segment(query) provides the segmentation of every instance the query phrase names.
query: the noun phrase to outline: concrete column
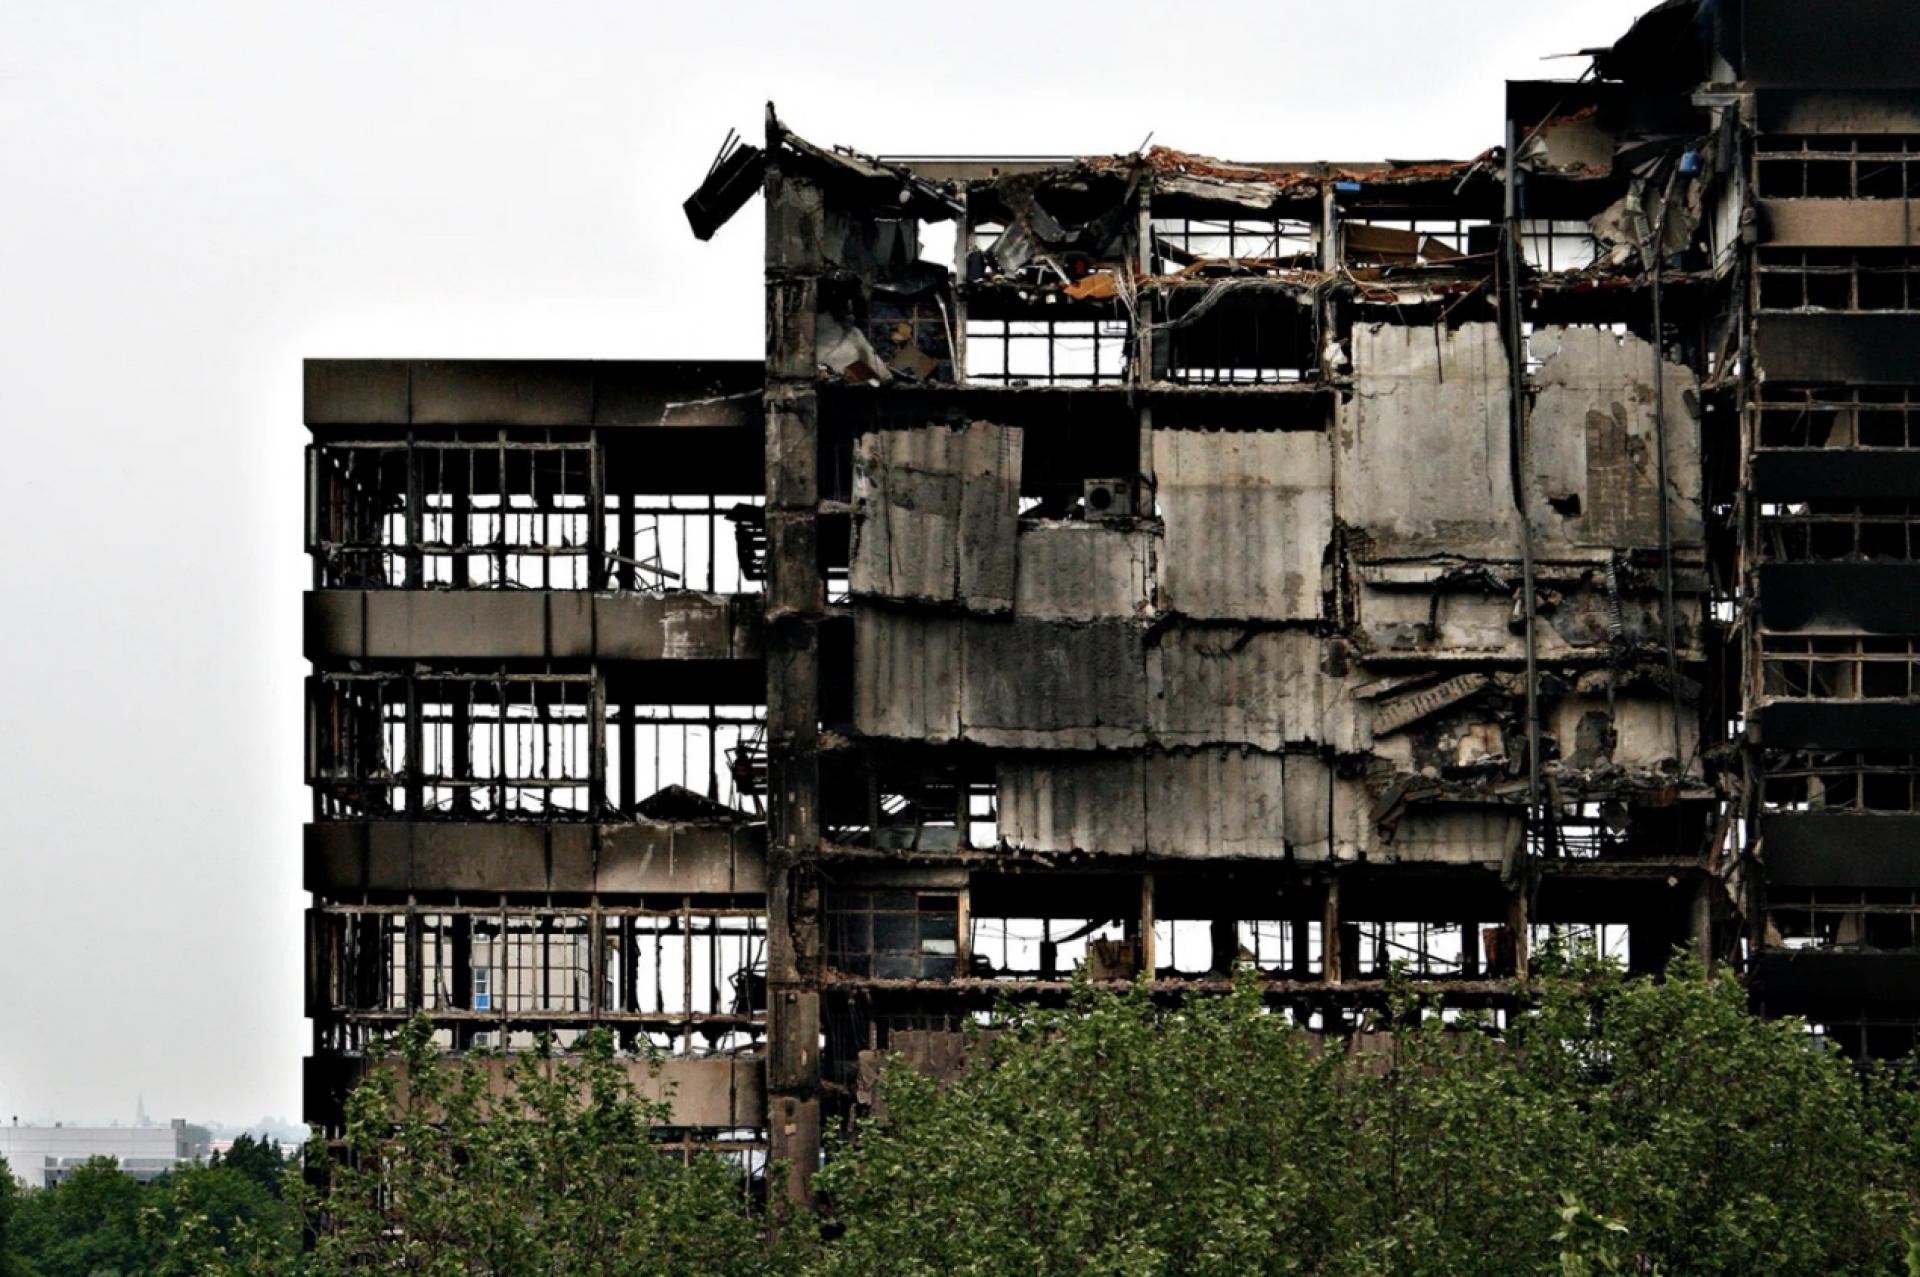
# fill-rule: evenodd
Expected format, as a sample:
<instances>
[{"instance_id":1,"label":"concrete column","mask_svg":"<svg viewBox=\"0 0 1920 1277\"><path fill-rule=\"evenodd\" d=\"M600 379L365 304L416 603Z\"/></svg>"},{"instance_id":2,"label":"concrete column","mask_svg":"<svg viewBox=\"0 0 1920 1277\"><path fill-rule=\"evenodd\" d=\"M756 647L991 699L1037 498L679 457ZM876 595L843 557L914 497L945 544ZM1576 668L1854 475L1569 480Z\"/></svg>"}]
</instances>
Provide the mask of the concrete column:
<instances>
[{"instance_id":1,"label":"concrete column","mask_svg":"<svg viewBox=\"0 0 1920 1277\"><path fill-rule=\"evenodd\" d=\"M825 206L820 189L779 169L779 143L770 125L766 257L769 320L766 398L767 652L767 735L769 782L768 902L769 1008L767 1067L770 1154L786 1167L786 1198L796 1205L811 1206L810 1181L819 1163L821 1143L820 1081L819 906L816 866L820 840L818 747L819 625L826 606L819 556L818 404L815 394L814 328Z\"/></svg>"}]
</instances>

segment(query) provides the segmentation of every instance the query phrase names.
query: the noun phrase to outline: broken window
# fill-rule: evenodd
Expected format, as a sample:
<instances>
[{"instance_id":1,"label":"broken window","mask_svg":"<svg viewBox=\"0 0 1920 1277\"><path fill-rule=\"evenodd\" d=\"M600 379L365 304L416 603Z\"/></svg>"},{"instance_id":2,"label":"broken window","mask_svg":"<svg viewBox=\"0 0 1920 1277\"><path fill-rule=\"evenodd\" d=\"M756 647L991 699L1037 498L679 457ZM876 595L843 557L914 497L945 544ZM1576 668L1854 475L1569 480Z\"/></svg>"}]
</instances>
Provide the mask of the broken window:
<instances>
[{"instance_id":1,"label":"broken window","mask_svg":"<svg viewBox=\"0 0 1920 1277\"><path fill-rule=\"evenodd\" d=\"M1899 135L1837 136L1769 135L1755 139L1757 193L1761 198L1902 199L1920 197L1920 137Z\"/></svg>"},{"instance_id":2,"label":"broken window","mask_svg":"<svg viewBox=\"0 0 1920 1277\"><path fill-rule=\"evenodd\" d=\"M309 448L309 542L318 588L633 589L680 588L724 592L751 591L730 519L737 507L756 505L762 498L746 495L607 493L602 455L595 442L550 431L541 439L518 437L323 443Z\"/></svg>"},{"instance_id":3,"label":"broken window","mask_svg":"<svg viewBox=\"0 0 1920 1277\"><path fill-rule=\"evenodd\" d=\"M1762 561L1788 563L1846 561L1910 562L1920 558L1920 513L1915 503L1893 500L1826 500L1800 503L1769 503L1761 505L1758 544Z\"/></svg>"},{"instance_id":4,"label":"broken window","mask_svg":"<svg viewBox=\"0 0 1920 1277\"><path fill-rule=\"evenodd\" d=\"M1920 754L1894 750L1814 751L1766 751L1761 792L1762 809L1771 812L1816 811L1859 811L1916 812L1916 781L1920 779Z\"/></svg>"},{"instance_id":5,"label":"broken window","mask_svg":"<svg viewBox=\"0 0 1920 1277\"><path fill-rule=\"evenodd\" d=\"M1123 319L971 319L967 321L967 380L975 382L1010 385L1103 385L1123 383L1128 377L1129 324Z\"/></svg>"},{"instance_id":6,"label":"broken window","mask_svg":"<svg viewBox=\"0 0 1920 1277\"><path fill-rule=\"evenodd\" d=\"M489 438L325 443L309 448L309 543L319 587L408 587L586 589L594 586L597 527L591 514L600 478L598 449L589 441L554 437L508 439L504 430Z\"/></svg>"},{"instance_id":7,"label":"broken window","mask_svg":"<svg viewBox=\"0 0 1920 1277\"><path fill-rule=\"evenodd\" d=\"M1059 980L1068 978L1080 965L1094 959L1093 978L1114 978L1120 974L1120 949L1128 943L1125 924L1119 919L976 917L969 918L969 951L981 976L1001 980ZM1131 976L1134 968L1129 965L1123 974Z\"/></svg>"},{"instance_id":8,"label":"broken window","mask_svg":"<svg viewBox=\"0 0 1920 1277\"><path fill-rule=\"evenodd\" d=\"M828 965L844 976L885 980L951 980L959 973L960 898L952 893L876 890L836 890L827 897L826 952Z\"/></svg>"},{"instance_id":9,"label":"broken window","mask_svg":"<svg viewBox=\"0 0 1920 1277\"><path fill-rule=\"evenodd\" d=\"M628 703L615 698L606 706L606 763L611 786L608 800L630 815L650 797L674 786L725 808L758 813L765 791L764 706L672 703Z\"/></svg>"},{"instance_id":10,"label":"broken window","mask_svg":"<svg viewBox=\"0 0 1920 1277\"><path fill-rule=\"evenodd\" d=\"M1239 265L1280 269L1316 268L1318 264L1319 229L1315 223L1290 219L1214 219L1187 217L1153 219L1154 275L1170 275L1211 262L1231 262Z\"/></svg>"},{"instance_id":11,"label":"broken window","mask_svg":"<svg viewBox=\"0 0 1920 1277\"><path fill-rule=\"evenodd\" d=\"M628 1046L642 1038L672 1054L724 1054L753 1049L764 1033L766 1010L766 916L764 910L697 903L695 897L680 897L672 908L571 909L450 907L415 913L400 907L336 906L318 910L321 998L327 1009L362 1029L395 1023L418 1011L430 1011L452 1028L448 1044L531 1046L533 1029L590 1017L617 1025ZM595 936L600 944L596 981Z\"/></svg>"},{"instance_id":12,"label":"broken window","mask_svg":"<svg viewBox=\"0 0 1920 1277\"><path fill-rule=\"evenodd\" d=\"M604 920L602 1009L644 1018L667 1050L680 1054L727 1053L751 1047L763 1031L766 1008L766 917L763 911L696 906L690 898L673 910L609 910Z\"/></svg>"},{"instance_id":13,"label":"broken window","mask_svg":"<svg viewBox=\"0 0 1920 1277\"><path fill-rule=\"evenodd\" d=\"M1819 699L1910 699L1920 694L1920 653L1911 639L1860 637L1812 638L1768 635L1763 638L1763 694L1777 697Z\"/></svg>"},{"instance_id":14,"label":"broken window","mask_svg":"<svg viewBox=\"0 0 1920 1277\"><path fill-rule=\"evenodd\" d=\"M1768 892L1768 922L1783 947L1793 949L1825 949L1910 950L1920 946L1920 892L1906 888L1803 887L1774 886Z\"/></svg>"},{"instance_id":15,"label":"broken window","mask_svg":"<svg viewBox=\"0 0 1920 1277\"><path fill-rule=\"evenodd\" d=\"M370 818L535 819L588 818L602 777L593 746L599 736L593 675L494 671L479 672L325 672L310 680L310 770L318 819Z\"/></svg>"},{"instance_id":16,"label":"broken window","mask_svg":"<svg viewBox=\"0 0 1920 1277\"><path fill-rule=\"evenodd\" d=\"M1758 445L1763 448L1898 449L1920 447L1920 421L1915 420L1920 401L1914 389L1901 386L1800 386L1764 381L1759 384L1759 401L1754 410L1758 419Z\"/></svg>"},{"instance_id":17,"label":"broken window","mask_svg":"<svg viewBox=\"0 0 1920 1277\"><path fill-rule=\"evenodd\" d=\"M1758 250L1759 305L1762 311L1822 310L1839 312L1920 311L1920 257L1904 248L1762 248Z\"/></svg>"},{"instance_id":18,"label":"broken window","mask_svg":"<svg viewBox=\"0 0 1920 1277\"><path fill-rule=\"evenodd\" d=\"M1519 224L1520 243L1525 264L1535 269L1550 272L1578 270L1592 266L1601 255L1602 245L1586 220L1524 219Z\"/></svg>"}]
</instances>

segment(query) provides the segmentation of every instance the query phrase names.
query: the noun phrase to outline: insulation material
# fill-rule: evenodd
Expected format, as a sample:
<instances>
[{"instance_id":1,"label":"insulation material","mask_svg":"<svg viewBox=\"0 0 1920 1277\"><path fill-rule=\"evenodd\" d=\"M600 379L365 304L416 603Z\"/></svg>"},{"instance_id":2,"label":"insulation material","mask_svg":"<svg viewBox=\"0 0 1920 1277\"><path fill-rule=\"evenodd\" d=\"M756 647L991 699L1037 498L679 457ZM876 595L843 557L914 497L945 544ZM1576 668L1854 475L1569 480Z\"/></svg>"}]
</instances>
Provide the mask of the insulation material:
<instances>
[{"instance_id":1,"label":"insulation material","mask_svg":"<svg viewBox=\"0 0 1920 1277\"><path fill-rule=\"evenodd\" d=\"M1325 772L1321 761L1231 748L1187 752L1008 759L999 766L1000 833L1013 845L1036 851L1147 854L1176 858L1282 858L1287 852L1290 810L1288 781L1296 764L1301 767L1306 792L1300 810L1308 815L1316 794L1324 801L1325 787L1315 783Z\"/></svg>"},{"instance_id":2,"label":"insulation material","mask_svg":"<svg viewBox=\"0 0 1920 1277\"><path fill-rule=\"evenodd\" d=\"M1338 410L1339 432L1335 460L1340 520L1363 534L1369 557L1412 557L1442 553L1488 559L1517 558L1521 538L1510 478L1508 367L1496 324L1470 322L1457 328L1356 325L1352 335L1354 393Z\"/></svg>"},{"instance_id":3,"label":"insulation material","mask_svg":"<svg viewBox=\"0 0 1920 1277\"><path fill-rule=\"evenodd\" d=\"M1046 619L1087 620L1105 617L1133 617L1151 611L1158 537L1150 526L1085 521L1024 522L1019 528L1014 612L1019 616Z\"/></svg>"},{"instance_id":4,"label":"insulation material","mask_svg":"<svg viewBox=\"0 0 1920 1277\"><path fill-rule=\"evenodd\" d=\"M1156 433L1154 443L1158 501L1167 531L1160 585L1163 607L1192 617L1308 621L1322 616L1321 567L1332 532L1332 457L1328 435L1313 431L1170 431Z\"/></svg>"},{"instance_id":5,"label":"insulation material","mask_svg":"<svg viewBox=\"0 0 1920 1277\"><path fill-rule=\"evenodd\" d=\"M1152 724L1155 739L1167 745L1240 744L1275 750L1290 742L1318 743L1325 739L1327 709L1348 717L1352 711L1345 701L1329 708L1322 703L1325 684L1319 670L1319 639L1305 631L1178 627L1163 632L1149 654L1148 676L1151 686Z\"/></svg>"},{"instance_id":6,"label":"insulation material","mask_svg":"<svg viewBox=\"0 0 1920 1277\"><path fill-rule=\"evenodd\" d=\"M1546 554L1558 548L1651 548L1659 545L1658 466L1651 345L1638 336L1593 328L1553 327L1533 333L1530 353L1541 365L1534 378L1539 390L1529 419L1530 516ZM1700 430L1692 406L1698 402L1697 382L1689 369L1668 361L1663 371L1670 524L1675 545L1701 545Z\"/></svg>"},{"instance_id":7,"label":"insulation material","mask_svg":"<svg viewBox=\"0 0 1920 1277\"><path fill-rule=\"evenodd\" d=\"M1021 429L976 422L959 430L940 427L872 432L858 438L854 458L855 529L850 583L853 593L929 602L958 603L977 612L1004 613L1013 608L1022 438Z\"/></svg>"}]
</instances>

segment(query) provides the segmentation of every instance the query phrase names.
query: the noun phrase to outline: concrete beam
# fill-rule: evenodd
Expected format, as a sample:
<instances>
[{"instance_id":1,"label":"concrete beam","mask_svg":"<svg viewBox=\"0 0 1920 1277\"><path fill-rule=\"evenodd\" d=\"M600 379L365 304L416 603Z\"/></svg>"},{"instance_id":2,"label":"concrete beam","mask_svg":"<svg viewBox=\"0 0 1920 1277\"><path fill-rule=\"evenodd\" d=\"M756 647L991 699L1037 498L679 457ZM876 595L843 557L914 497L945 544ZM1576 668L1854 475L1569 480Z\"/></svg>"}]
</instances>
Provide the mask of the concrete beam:
<instances>
[{"instance_id":1,"label":"concrete beam","mask_svg":"<svg viewBox=\"0 0 1920 1277\"><path fill-rule=\"evenodd\" d=\"M758 662L762 657L759 595L712 595L680 590L661 594L572 591L381 591L323 590L307 592L305 606L305 654L310 660L507 659L568 659L614 661L717 661Z\"/></svg>"},{"instance_id":2,"label":"concrete beam","mask_svg":"<svg viewBox=\"0 0 1920 1277\"><path fill-rule=\"evenodd\" d=\"M756 424L765 364L758 361L389 360L311 359L304 363L305 420L308 425L496 425L512 427L714 426Z\"/></svg>"},{"instance_id":3,"label":"concrete beam","mask_svg":"<svg viewBox=\"0 0 1920 1277\"><path fill-rule=\"evenodd\" d=\"M765 826L639 821L600 825L386 821L378 822L313 822L304 828L305 889L324 898L352 898L369 891L400 893L465 892L487 893L758 894L766 892Z\"/></svg>"}]
</instances>

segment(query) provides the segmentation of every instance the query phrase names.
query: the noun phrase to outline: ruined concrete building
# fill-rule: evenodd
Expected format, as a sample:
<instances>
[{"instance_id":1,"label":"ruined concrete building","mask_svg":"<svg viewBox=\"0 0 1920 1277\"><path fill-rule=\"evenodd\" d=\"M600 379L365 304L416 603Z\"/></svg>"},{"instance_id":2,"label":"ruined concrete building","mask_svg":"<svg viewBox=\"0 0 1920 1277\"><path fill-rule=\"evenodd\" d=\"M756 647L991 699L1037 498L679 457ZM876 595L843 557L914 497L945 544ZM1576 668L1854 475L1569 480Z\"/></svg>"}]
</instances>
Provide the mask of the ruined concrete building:
<instances>
[{"instance_id":1,"label":"ruined concrete building","mask_svg":"<svg viewBox=\"0 0 1920 1277\"><path fill-rule=\"evenodd\" d=\"M683 1142L787 1161L801 1193L827 1128L862 1106L881 1053L950 1061L958 1028L1004 995L1058 1000L1077 970L1178 995L1222 988L1235 962L1255 964L1274 1004L1328 1035L1352 1029L1398 962L1452 1003L1506 1009L1544 939L1579 933L1646 972L1683 944L1742 971L1763 1011L1801 1013L1850 1053L1907 1052L1918 1015L1920 530L1919 7L1882 0L1668 0L1570 81L1509 83L1502 144L1461 162L1226 163L1165 149L1078 159L884 159L806 142L769 113L764 147L730 143L686 208L703 239L758 191L767 199L764 363L321 361L309 363L308 825L310 1118L328 1127L372 1037L425 1009L452 1050L601 1025L664 1050Z\"/></svg>"}]
</instances>

